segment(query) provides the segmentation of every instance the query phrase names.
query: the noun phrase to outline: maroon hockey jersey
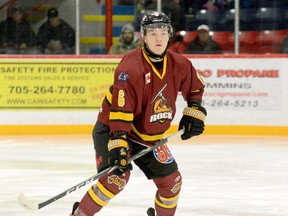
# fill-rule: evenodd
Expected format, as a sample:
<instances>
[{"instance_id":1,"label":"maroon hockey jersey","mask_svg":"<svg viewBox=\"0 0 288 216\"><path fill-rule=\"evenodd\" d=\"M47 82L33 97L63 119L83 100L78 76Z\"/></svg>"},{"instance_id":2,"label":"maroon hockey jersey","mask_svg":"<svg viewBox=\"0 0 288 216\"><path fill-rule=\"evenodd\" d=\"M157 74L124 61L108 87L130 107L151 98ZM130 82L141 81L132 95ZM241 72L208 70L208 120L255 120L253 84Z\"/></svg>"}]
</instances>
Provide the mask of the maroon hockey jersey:
<instances>
[{"instance_id":1,"label":"maroon hockey jersey","mask_svg":"<svg viewBox=\"0 0 288 216\"><path fill-rule=\"evenodd\" d=\"M178 92L182 92L183 97L187 101L197 100L201 101L204 89L204 85L203 81L189 60L181 55L173 52L168 51L163 61L163 67L160 71L156 69L148 57L142 49L137 49L125 55L116 69L114 77L114 82L107 94L102 104L98 117L98 121L110 127L110 132L119 131L125 131L132 137L138 141L153 142L163 138L165 131L168 130L176 112L176 101Z\"/></svg>"}]
</instances>

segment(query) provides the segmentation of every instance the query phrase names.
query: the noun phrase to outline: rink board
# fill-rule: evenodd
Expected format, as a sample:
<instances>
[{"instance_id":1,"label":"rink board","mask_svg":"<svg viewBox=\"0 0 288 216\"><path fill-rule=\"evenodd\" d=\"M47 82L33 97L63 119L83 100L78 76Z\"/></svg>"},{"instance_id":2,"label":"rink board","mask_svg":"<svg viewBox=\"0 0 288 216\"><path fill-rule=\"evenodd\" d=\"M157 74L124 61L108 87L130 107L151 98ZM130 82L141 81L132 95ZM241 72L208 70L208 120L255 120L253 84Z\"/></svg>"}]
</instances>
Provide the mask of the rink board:
<instances>
[{"instance_id":1,"label":"rink board","mask_svg":"<svg viewBox=\"0 0 288 216\"><path fill-rule=\"evenodd\" d=\"M97 117L98 111L101 106L101 102L106 93L107 89L113 80L113 74L121 58L114 56L67 56L25 56L13 57L5 56L0 59L0 83L2 88L0 94L0 134L85 134L90 133ZM206 86L203 103L207 110L206 129L206 134L250 134L273 135L288 135L288 101L286 80L288 80L288 55L217 55L209 56L203 55L201 56L187 56L204 79ZM182 115L182 109L186 104L180 96L177 101L177 112L169 132L177 131L177 125Z\"/></svg>"}]
</instances>

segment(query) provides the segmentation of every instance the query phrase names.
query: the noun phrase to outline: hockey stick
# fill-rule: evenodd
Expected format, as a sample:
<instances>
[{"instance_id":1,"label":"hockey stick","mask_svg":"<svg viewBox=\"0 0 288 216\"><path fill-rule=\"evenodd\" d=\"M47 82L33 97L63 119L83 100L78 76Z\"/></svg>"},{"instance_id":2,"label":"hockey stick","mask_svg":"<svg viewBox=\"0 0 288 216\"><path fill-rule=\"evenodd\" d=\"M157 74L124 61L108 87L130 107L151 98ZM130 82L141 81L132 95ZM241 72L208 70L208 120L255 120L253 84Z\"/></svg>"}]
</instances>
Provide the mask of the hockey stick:
<instances>
[{"instance_id":1,"label":"hockey stick","mask_svg":"<svg viewBox=\"0 0 288 216\"><path fill-rule=\"evenodd\" d=\"M20 193L17 200L19 205L26 209L27 210L31 210L33 211L38 210L48 205L69 194L77 190L82 187L91 183L96 180L117 169L119 167L115 165L104 170L79 183L70 188L55 196L45 201L39 203L37 202L28 200L24 193ZM135 160L146 154L159 147L174 139L183 134L184 130L184 129L181 130L159 141L154 145L146 148L142 150L128 159L128 163L130 163Z\"/></svg>"}]
</instances>

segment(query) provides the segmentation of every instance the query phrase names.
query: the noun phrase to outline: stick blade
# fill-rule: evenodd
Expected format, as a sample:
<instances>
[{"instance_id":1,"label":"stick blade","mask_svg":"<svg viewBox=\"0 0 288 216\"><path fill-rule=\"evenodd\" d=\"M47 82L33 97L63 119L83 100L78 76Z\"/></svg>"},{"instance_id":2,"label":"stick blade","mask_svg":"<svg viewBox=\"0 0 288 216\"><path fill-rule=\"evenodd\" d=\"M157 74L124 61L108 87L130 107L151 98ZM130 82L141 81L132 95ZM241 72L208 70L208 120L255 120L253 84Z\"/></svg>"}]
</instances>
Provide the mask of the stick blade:
<instances>
[{"instance_id":1,"label":"stick blade","mask_svg":"<svg viewBox=\"0 0 288 216\"><path fill-rule=\"evenodd\" d=\"M31 201L29 201L25 195L23 194L25 193L20 193L17 199L19 205L23 208L30 211L35 211L39 209L39 205L35 202Z\"/></svg>"}]
</instances>

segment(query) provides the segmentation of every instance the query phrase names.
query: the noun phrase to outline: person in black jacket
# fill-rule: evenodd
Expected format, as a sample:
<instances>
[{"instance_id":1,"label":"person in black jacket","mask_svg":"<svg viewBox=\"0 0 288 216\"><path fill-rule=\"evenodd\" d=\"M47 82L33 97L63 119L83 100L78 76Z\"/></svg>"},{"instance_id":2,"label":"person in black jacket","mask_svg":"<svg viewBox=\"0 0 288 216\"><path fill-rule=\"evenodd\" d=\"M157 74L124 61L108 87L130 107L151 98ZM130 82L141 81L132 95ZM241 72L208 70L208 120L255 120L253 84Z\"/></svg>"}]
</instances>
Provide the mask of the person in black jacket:
<instances>
[{"instance_id":1,"label":"person in black jacket","mask_svg":"<svg viewBox=\"0 0 288 216\"><path fill-rule=\"evenodd\" d=\"M0 48L2 54L37 54L40 52L35 48L36 40L35 34L30 26L27 22L23 20L23 11L21 7L17 4L13 6L8 10L8 18L0 23Z\"/></svg>"},{"instance_id":2,"label":"person in black jacket","mask_svg":"<svg viewBox=\"0 0 288 216\"><path fill-rule=\"evenodd\" d=\"M42 25L39 29L36 37L37 39L37 47L42 50L44 54L75 54L74 46L75 48L75 32L73 28L67 23L63 20L59 18L59 14L56 8L49 9L47 14L48 20L44 23Z\"/></svg>"},{"instance_id":3,"label":"person in black jacket","mask_svg":"<svg viewBox=\"0 0 288 216\"><path fill-rule=\"evenodd\" d=\"M198 36L192 41L188 44L185 54L220 54L223 52L222 51L219 44L217 42L213 41L211 37L209 35L209 28L207 25L203 24L198 27Z\"/></svg>"}]
</instances>

